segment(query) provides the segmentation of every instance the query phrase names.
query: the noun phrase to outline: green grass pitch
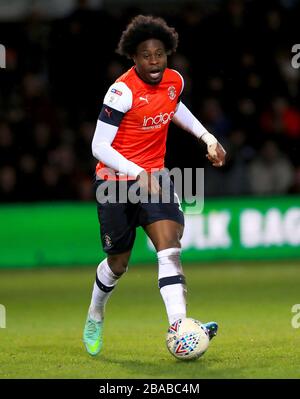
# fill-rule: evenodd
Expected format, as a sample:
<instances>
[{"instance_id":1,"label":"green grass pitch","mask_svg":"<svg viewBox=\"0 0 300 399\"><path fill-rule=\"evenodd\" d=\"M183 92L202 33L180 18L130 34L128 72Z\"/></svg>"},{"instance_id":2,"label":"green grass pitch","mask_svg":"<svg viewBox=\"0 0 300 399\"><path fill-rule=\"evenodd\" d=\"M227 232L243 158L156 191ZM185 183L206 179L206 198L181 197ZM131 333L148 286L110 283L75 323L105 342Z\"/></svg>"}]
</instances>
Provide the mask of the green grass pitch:
<instances>
[{"instance_id":1,"label":"green grass pitch","mask_svg":"<svg viewBox=\"0 0 300 399\"><path fill-rule=\"evenodd\" d=\"M84 268L50 269L23 271L17 270L0 272L0 303L6 306L6 328L0 328L0 378L95 378L99 379L118 378L190 378L194 379L209 378L300 378L300 329L292 328L292 306L300 302L300 265L292 262L244 263L185 264L184 268L188 286L188 316L204 321L215 320L219 322L219 332L204 356L193 362L178 361L168 353L165 343L165 336L168 325L164 307L157 285L156 265L132 266L119 283L107 306L106 313L103 353L93 359L85 352L82 342L82 331L85 320L96 268Z\"/></svg>"}]
</instances>

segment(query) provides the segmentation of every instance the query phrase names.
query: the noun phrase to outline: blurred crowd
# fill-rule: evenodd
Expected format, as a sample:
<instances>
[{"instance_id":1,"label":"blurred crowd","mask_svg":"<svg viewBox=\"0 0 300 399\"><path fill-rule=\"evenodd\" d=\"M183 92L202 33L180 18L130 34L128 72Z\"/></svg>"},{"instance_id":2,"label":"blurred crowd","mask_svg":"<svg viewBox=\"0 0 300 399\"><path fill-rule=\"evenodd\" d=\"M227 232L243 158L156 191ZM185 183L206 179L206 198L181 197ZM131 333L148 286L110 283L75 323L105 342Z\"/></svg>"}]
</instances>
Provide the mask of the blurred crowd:
<instances>
[{"instance_id":1,"label":"blurred crowd","mask_svg":"<svg viewBox=\"0 0 300 399\"><path fill-rule=\"evenodd\" d=\"M298 1L265 1L228 0L213 3L213 7L206 7L200 2L193 2L154 13L165 18L179 32L179 48L169 61L169 66L178 70L185 78L185 88L182 100L212 134L216 136L228 152L228 162L222 170L211 167L205 157L205 148L192 136L171 124L167 143L166 166L170 169L174 167L205 167L205 196L246 195L274 195L300 193L300 158L299 154L300 132L300 70L292 66L292 46L299 41L297 26L300 8ZM149 9L130 7L112 11L108 8L90 9L85 1L81 0L71 14L63 18L49 20L37 12L31 12L25 20L0 23L0 37L6 48L6 69L0 69L0 202L12 202L62 200L90 201L94 197L92 184L96 162L91 153L91 142L104 95L112 82L132 65L114 52L121 34L132 17L139 13L152 13Z\"/></svg>"}]
</instances>

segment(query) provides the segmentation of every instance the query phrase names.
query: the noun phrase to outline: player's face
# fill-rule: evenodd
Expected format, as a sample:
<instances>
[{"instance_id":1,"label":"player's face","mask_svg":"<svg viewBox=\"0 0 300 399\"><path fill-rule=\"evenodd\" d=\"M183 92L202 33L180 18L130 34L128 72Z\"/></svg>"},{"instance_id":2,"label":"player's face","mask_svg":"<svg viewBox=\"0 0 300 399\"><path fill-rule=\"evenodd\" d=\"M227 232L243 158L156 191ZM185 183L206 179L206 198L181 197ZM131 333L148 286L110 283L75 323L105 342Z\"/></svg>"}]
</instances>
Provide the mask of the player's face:
<instances>
[{"instance_id":1,"label":"player's face","mask_svg":"<svg viewBox=\"0 0 300 399\"><path fill-rule=\"evenodd\" d=\"M167 56L164 45L160 40L154 39L150 39L140 43L137 47L136 54L133 58L136 65L136 70L139 75L146 83L153 84L158 84L161 80L163 76L164 71L167 66Z\"/></svg>"}]
</instances>

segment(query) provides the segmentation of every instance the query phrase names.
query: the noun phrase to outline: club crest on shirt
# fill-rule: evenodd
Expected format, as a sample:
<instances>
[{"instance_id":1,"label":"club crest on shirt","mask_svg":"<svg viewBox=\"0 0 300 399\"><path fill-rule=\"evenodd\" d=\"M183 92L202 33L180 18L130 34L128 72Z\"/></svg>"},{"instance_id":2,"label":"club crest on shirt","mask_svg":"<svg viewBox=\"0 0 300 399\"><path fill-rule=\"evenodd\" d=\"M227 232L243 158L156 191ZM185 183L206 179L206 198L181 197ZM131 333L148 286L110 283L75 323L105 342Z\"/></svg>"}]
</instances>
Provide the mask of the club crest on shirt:
<instances>
[{"instance_id":1,"label":"club crest on shirt","mask_svg":"<svg viewBox=\"0 0 300 399\"><path fill-rule=\"evenodd\" d=\"M176 97L176 90L174 86L170 86L168 89L168 95L170 99L170 100L174 100Z\"/></svg>"},{"instance_id":2,"label":"club crest on shirt","mask_svg":"<svg viewBox=\"0 0 300 399\"><path fill-rule=\"evenodd\" d=\"M111 247L112 246L112 242L111 237L107 234L105 234L104 237L105 246L107 247Z\"/></svg>"}]
</instances>

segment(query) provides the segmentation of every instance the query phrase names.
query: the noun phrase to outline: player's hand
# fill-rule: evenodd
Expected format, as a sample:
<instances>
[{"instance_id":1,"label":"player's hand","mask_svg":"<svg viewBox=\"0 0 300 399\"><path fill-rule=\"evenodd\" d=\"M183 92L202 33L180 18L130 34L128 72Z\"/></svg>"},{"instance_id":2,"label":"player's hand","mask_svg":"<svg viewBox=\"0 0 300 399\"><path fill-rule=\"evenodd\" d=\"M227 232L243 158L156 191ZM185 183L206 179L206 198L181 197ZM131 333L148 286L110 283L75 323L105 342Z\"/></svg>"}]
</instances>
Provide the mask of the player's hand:
<instances>
[{"instance_id":1,"label":"player's hand","mask_svg":"<svg viewBox=\"0 0 300 399\"><path fill-rule=\"evenodd\" d=\"M141 190L155 195L160 193L160 186L158 181L154 175L143 170L137 177L137 180Z\"/></svg>"},{"instance_id":2,"label":"player's hand","mask_svg":"<svg viewBox=\"0 0 300 399\"><path fill-rule=\"evenodd\" d=\"M218 142L213 144L212 144L207 147L208 154L206 156L212 163L212 165L216 167L220 167L224 165L225 163L226 152L222 145Z\"/></svg>"}]
</instances>

